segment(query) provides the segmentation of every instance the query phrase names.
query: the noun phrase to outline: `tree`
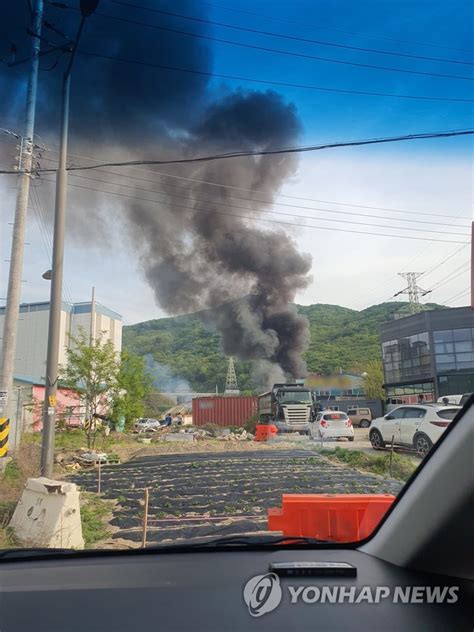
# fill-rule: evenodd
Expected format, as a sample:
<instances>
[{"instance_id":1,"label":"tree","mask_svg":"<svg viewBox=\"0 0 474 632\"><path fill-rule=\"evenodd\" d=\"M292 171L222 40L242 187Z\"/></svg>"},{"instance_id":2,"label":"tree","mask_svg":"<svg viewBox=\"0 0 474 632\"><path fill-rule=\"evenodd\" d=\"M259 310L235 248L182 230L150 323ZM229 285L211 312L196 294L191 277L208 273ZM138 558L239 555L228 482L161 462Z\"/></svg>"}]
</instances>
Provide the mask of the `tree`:
<instances>
[{"instance_id":1,"label":"tree","mask_svg":"<svg viewBox=\"0 0 474 632\"><path fill-rule=\"evenodd\" d=\"M118 391L118 383L120 371L120 360L111 340L105 340L103 331L98 338L92 340L84 330L80 328L78 336L71 336L71 346L66 349L66 365L61 367L60 374L61 385L71 388L78 392L86 407L86 424L87 444L90 449L95 442L98 415L106 415L110 407L110 400Z\"/></svg>"},{"instance_id":2,"label":"tree","mask_svg":"<svg viewBox=\"0 0 474 632\"><path fill-rule=\"evenodd\" d=\"M374 399L381 400L385 399L385 392L383 388L383 383L384 381L382 363L376 360L374 360L367 363L363 383L364 392L369 399Z\"/></svg>"},{"instance_id":3,"label":"tree","mask_svg":"<svg viewBox=\"0 0 474 632\"><path fill-rule=\"evenodd\" d=\"M112 415L114 419L124 418L126 424L132 423L138 418L143 416L145 404L145 400L150 393L153 387L153 379L147 372L145 368L145 358L132 354L126 350L121 353L120 367L118 372L116 386L112 398Z\"/></svg>"},{"instance_id":4,"label":"tree","mask_svg":"<svg viewBox=\"0 0 474 632\"><path fill-rule=\"evenodd\" d=\"M175 402L164 395L154 388L145 396L143 404L144 404L143 417L158 417L175 405Z\"/></svg>"}]
</instances>

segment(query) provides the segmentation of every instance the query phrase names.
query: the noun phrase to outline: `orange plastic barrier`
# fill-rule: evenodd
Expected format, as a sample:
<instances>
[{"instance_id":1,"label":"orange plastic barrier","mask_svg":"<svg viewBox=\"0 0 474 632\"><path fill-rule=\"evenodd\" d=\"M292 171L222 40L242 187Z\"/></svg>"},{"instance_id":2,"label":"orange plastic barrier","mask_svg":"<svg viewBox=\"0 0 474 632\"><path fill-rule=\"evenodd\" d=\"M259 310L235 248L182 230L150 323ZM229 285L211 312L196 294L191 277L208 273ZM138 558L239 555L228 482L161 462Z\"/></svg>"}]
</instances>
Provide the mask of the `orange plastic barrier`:
<instances>
[{"instance_id":1,"label":"orange plastic barrier","mask_svg":"<svg viewBox=\"0 0 474 632\"><path fill-rule=\"evenodd\" d=\"M268 530L273 531L281 531L286 536L301 536L340 542L354 542L365 538L370 535L380 521L395 499L395 496L387 494L282 494L282 508L268 508Z\"/></svg>"},{"instance_id":2,"label":"orange plastic barrier","mask_svg":"<svg viewBox=\"0 0 474 632\"><path fill-rule=\"evenodd\" d=\"M256 426L255 441L266 441L271 438L275 436L278 432L278 428L273 424L257 424Z\"/></svg>"}]
</instances>

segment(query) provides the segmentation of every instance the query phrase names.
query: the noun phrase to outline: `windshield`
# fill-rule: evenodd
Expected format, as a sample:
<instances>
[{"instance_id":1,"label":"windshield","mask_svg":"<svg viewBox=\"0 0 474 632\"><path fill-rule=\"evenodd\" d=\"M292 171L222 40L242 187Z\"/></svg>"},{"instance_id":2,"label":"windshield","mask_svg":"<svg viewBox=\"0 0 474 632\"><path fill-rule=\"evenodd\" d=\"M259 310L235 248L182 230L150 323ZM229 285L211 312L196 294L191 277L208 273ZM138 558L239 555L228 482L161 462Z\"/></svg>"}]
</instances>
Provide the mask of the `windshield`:
<instances>
[{"instance_id":1,"label":"windshield","mask_svg":"<svg viewBox=\"0 0 474 632\"><path fill-rule=\"evenodd\" d=\"M277 391L277 398L280 404L311 404L312 402L311 392L307 391Z\"/></svg>"},{"instance_id":2,"label":"windshield","mask_svg":"<svg viewBox=\"0 0 474 632\"><path fill-rule=\"evenodd\" d=\"M0 549L22 547L130 549L228 536L301 536L341 543L371 534L417 467L453 426L454 403L474 386L474 310L469 307L472 188L472 2L372 0L338 2L225 0L215 2L148 0L3 1L0 47L0 182L2 249L0 287ZM339 530L346 509L355 520L362 515L365 532ZM329 497L341 502L338 517L330 517ZM300 517L286 520L290 504ZM314 520L304 521L305 501Z\"/></svg>"}]
</instances>

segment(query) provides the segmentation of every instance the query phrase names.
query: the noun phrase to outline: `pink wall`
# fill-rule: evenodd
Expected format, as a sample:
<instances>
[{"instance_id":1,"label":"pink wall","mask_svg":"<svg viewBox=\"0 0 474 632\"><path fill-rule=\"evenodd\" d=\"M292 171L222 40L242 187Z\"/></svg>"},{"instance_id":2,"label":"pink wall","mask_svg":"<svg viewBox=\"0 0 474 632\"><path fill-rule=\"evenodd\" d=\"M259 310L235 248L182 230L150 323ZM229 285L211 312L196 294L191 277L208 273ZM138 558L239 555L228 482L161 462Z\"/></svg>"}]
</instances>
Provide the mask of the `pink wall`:
<instances>
[{"instance_id":1,"label":"pink wall","mask_svg":"<svg viewBox=\"0 0 474 632\"><path fill-rule=\"evenodd\" d=\"M57 415L67 414L66 423L70 426L79 426L83 417L84 409L81 405L79 396L73 389L61 388L57 392L57 404L56 409ZM31 412L33 429L36 431L42 430L42 405L44 401L45 393L45 387L40 385L33 385L32 390L33 404Z\"/></svg>"}]
</instances>

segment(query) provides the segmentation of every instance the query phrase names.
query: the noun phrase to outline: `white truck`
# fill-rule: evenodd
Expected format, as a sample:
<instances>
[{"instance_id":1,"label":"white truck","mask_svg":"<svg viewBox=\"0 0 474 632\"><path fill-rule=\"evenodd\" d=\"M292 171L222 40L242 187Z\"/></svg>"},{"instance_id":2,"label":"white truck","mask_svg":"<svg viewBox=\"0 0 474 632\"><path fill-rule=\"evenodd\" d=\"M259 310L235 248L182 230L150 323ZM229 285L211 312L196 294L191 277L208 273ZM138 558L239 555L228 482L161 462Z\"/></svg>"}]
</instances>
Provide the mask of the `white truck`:
<instances>
[{"instance_id":1,"label":"white truck","mask_svg":"<svg viewBox=\"0 0 474 632\"><path fill-rule=\"evenodd\" d=\"M274 384L271 390L262 394L258 398L258 411L260 423L271 423L275 424L280 432L298 432L302 434L309 434L310 424L314 417L315 412L313 399L311 390L298 383Z\"/></svg>"}]
</instances>

